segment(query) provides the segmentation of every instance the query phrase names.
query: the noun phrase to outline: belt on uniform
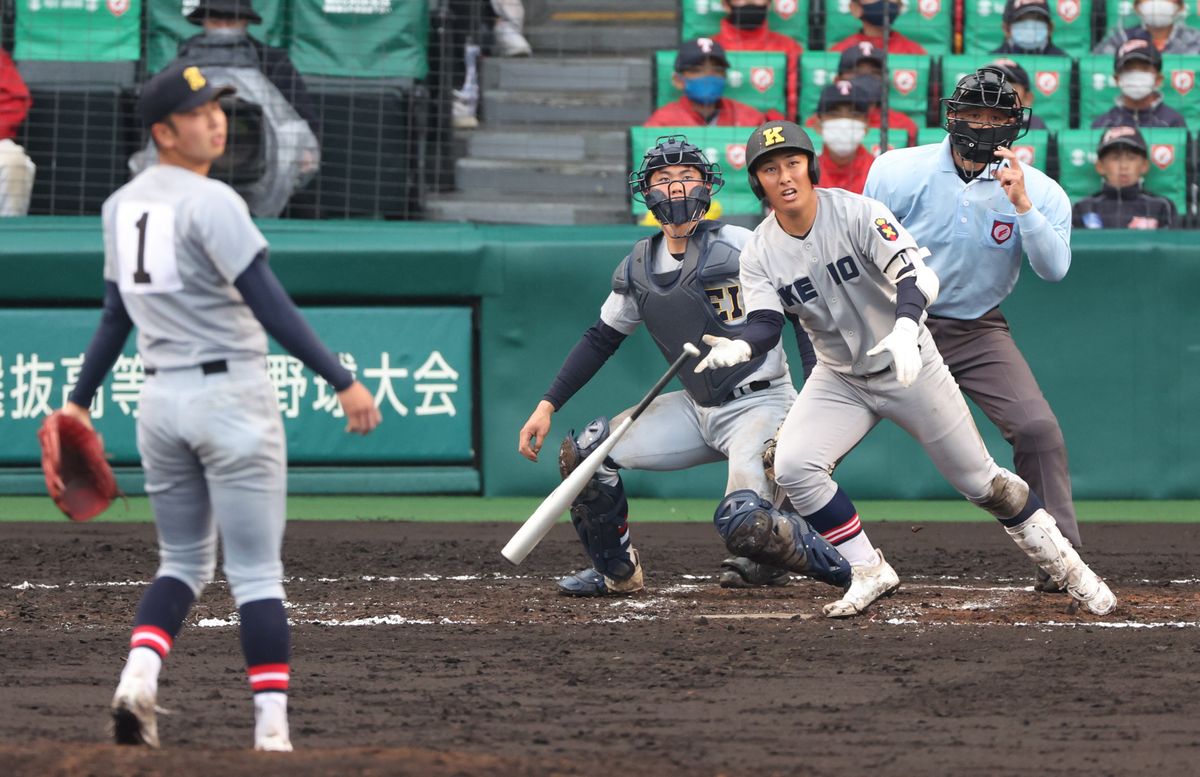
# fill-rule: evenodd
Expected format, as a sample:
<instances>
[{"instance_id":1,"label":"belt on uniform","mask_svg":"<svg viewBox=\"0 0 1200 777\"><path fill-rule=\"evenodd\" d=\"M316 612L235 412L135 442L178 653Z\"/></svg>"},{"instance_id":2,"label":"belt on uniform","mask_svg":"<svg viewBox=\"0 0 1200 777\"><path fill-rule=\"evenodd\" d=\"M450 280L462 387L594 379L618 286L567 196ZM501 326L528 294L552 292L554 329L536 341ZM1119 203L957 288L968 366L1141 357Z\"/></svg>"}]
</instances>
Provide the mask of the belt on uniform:
<instances>
[{"instance_id":1,"label":"belt on uniform","mask_svg":"<svg viewBox=\"0 0 1200 777\"><path fill-rule=\"evenodd\" d=\"M772 381L766 380L757 380L736 388L730 392L722 404L752 393L758 392L766 389L772 386Z\"/></svg>"},{"instance_id":2,"label":"belt on uniform","mask_svg":"<svg viewBox=\"0 0 1200 777\"><path fill-rule=\"evenodd\" d=\"M216 360L197 365L204 375L208 375L228 372L228 365L226 360ZM144 369L145 376L152 376L159 372L157 368L148 367Z\"/></svg>"}]
</instances>

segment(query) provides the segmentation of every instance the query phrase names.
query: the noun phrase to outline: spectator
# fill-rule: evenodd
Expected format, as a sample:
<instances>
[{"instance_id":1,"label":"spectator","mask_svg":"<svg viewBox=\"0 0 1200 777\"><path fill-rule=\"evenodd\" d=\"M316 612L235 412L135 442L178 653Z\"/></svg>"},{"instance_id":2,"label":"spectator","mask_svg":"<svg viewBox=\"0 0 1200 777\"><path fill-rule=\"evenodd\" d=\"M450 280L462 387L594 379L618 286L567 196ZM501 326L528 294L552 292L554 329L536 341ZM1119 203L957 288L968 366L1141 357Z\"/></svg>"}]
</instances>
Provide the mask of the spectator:
<instances>
[{"instance_id":1,"label":"spectator","mask_svg":"<svg viewBox=\"0 0 1200 777\"><path fill-rule=\"evenodd\" d=\"M1159 52L1166 54L1200 54L1200 30L1186 26L1183 22L1187 12L1184 0L1142 0L1134 5L1134 9L1143 24L1132 28L1117 27L1094 48L1094 52L1099 54L1114 53L1131 37L1147 37Z\"/></svg>"},{"instance_id":2,"label":"spectator","mask_svg":"<svg viewBox=\"0 0 1200 777\"><path fill-rule=\"evenodd\" d=\"M880 128L882 120L883 61L882 52L870 43L863 41L844 50L839 61L837 80L852 80L870 94L872 99L868 119L868 128ZM906 133L908 146L917 145L918 125L907 115L902 112L889 108L888 115L889 131L902 131ZM804 123L809 127L816 128L817 118L814 114Z\"/></svg>"},{"instance_id":3,"label":"spectator","mask_svg":"<svg viewBox=\"0 0 1200 777\"><path fill-rule=\"evenodd\" d=\"M207 55L206 50L233 48L247 43L254 53L258 69L271 81L287 101L308 124L314 134L319 134L319 115L314 101L306 89L303 79L290 60L286 50L265 45L248 34L249 25L263 22L261 16L254 10L251 0L200 0L199 4L185 17L190 23L203 27L204 32L181 43L176 60L188 60L203 64L218 64Z\"/></svg>"},{"instance_id":4,"label":"spectator","mask_svg":"<svg viewBox=\"0 0 1200 777\"><path fill-rule=\"evenodd\" d=\"M724 90L729 63L722 46L709 38L699 38L683 42L678 51L672 83L684 93L679 100L660 107L647 119L644 126L678 127L689 126L730 126L753 127L769 121L784 119L778 111L770 110L764 113L753 107L722 96Z\"/></svg>"},{"instance_id":5,"label":"spectator","mask_svg":"<svg viewBox=\"0 0 1200 777\"><path fill-rule=\"evenodd\" d=\"M1150 229L1169 228L1177 226L1176 208L1171 200L1145 191L1142 182L1149 169L1148 146L1140 132L1134 127L1111 127L1104 133L1098 148L1098 157L1095 167L1104 182L1101 191L1076 203L1073 208L1073 221L1075 226L1091 229Z\"/></svg>"},{"instance_id":6,"label":"spectator","mask_svg":"<svg viewBox=\"0 0 1200 777\"><path fill-rule=\"evenodd\" d=\"M1163 82L1162 69L1162 56L1158 50L1146 37L1130 37L1120 47L1115 58L1115 76L1121 92L1116 101L1116 106L1095 119L1090 126L1097 128L1120 126L1131 126L1147 128L1164 127L1186 128L1185 118L1177 111L1165 105L1159 90Z\"/></svg>"},{"instance_id":7,"label":"spectator","mask_svg":"<svg viewBox=\"0 0 1200 777\"><path fill-rule=\"evenodd\" d=\"M712 39L728 51L767 51L784 53L787 57L787 100L786 111L789 118L797 116L798 60L803 51L802 46L792 38L784 34L772 31L768 27L767 14L770 0L721 0L726 16L721 22L720 32Z\"/></svg>"},{"instance_id":8,"label":"spectator","mask_svg":"<svg viewBox=\"0 0 1200 777\"><path fill-rule=\"evenodd\" d=\"M1016 92L1023 106L1031 109L1028 122L1029 129L1041 130L1048 129L1043 119L1033 113L1032 109L1035 97L1027 71L1012 59L996 59L991 66L1003 73Z\"/></svg>"},{"instance_id":9,"label":"spectator","mask_svg":"<svg viewBox=\"0 0 1200 777\"><path fill-rule=\"evenodd\" d=\"M883 26L885 22L885 14L890 15L893 23L902 10L902 4L896 0L875 0L871 3L860 0L850 0L850 12L862 21L862 27L860 31L829 47L830 50L839 52L859 43L868 42L878 48L883 48ZM898 32L892 27L889 36L888 52L895 54L927 54L926 50L918 43Z\"/></svg>"},{"instance_id":10,"label":"spectator","mask_svg":"<svg viewBox=\"0 0 1200 777\"><path fill-rule=\"evenodd\" d=\"M491 0L491 5L496 17L493 29L494 34L492 53L497 56L506 57L526 57L532 54L531 47L523 34L525 11L522 0Z\"/></svg>"},{"instance_id":11,"label":"spectator","mask_svg":"<svg viewBox=\"0 0 1200 777\"><path fill-rule=\"evenodd\" d=\"M823 90L818 101L815 129L822 139L823 148L818 160L820 172L820 187L844 189L858 194L862 193L874 156L862 143L868 129L867 119L871 104L871 96L862 86L850 81L838 81Z\"/></svg>"},{"instance_id":12,"label":"spectator","mask_svg":"<svg viewBox=\"0 0 1200 777\"><path fill-rule=\"evenodd\" d=\"M25 120L31 105L30 93L9 55L0 48L0 216L25 216L28 210L36 168L32 161L14 140L18 126Z\"/></svg>"},{"instance_id":13,"label":"spectator","mask_svg":"<svg viewBox=\"0 0 1200 777\"><path fill-rule=\"evenodd\" d=\"M1053 18L1046 0L1007 0L1003 14L1002 28L1005 39L1004 44L991 53L1031 55L1068 56L1067 52L1053 44L1051 38L1053 31Z\"/></svg>"}]
</instances>

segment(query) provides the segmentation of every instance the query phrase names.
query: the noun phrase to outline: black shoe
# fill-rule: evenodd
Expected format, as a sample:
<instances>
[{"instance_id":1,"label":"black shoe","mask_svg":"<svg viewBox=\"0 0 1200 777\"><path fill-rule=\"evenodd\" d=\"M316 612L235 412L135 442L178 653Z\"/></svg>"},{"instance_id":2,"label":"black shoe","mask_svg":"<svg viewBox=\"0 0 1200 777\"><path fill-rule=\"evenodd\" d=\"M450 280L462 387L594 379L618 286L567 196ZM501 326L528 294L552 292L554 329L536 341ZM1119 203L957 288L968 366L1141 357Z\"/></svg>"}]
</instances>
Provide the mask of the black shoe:
<instances>
[{"instance_id":1,"label":"black shoe","mask_svg":"<svg viewBox=\"0 0 1200 777\"><path fill-rule=\"evenodd\" d=\"M724 588L750 588L764 586L786 586L790 580L790 575L786 570L752 561L744 557L732 557L724 560L721 564L719 579L719 585Z\"/></svg>"}]
</instances>

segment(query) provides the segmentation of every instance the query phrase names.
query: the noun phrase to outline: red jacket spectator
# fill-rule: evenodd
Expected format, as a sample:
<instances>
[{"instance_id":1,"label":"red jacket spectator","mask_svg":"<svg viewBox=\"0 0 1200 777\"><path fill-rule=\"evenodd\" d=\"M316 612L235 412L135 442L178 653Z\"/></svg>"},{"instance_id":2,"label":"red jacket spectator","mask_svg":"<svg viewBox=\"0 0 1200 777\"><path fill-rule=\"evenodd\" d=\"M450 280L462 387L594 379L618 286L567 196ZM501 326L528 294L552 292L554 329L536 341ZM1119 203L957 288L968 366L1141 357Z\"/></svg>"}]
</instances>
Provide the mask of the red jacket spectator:
<instances>
[{"instance_id":1,"label":"red jacket spectator","mask_svg":"<svg viewBox=\"0 0 1200 777\"><path fill-rule=\"evenodd\" d=\"M702 117L688 98L684 96L678 100L658 108L646 121L643 126L653 127L698 126L727 126L756 127L769 121L782 120L783 116L778 111L770 110L764 113L746 104L727 98L721 98L718 103L718 108L713 120L709 121Z\"/></svg>"},{"instance_id":2,"label":"red jacket spectator","mask_svg":"<svg viewBox=\"0 0 1200 777\"><path fill-rule=\"evenodd\" d=\"M875 158L873 154L864 147L860 145L854 157L846 164L842 165L834 161L827 150L823 150L819 157L818 161L820 172L820 187L831 188L840 188L859 194L863 192L869 170Z\"/></svg>"},{"instance_id":3,"label":"red jacket spectator","mask_svg":"<svg viewBox=\"0 0 1200 777\"><path fill-rule=\"evenodd\" d=\"M786 89L787 103L786 110L789 118L797 116L797 100L798 62L804 48L791 37L770 30L767 24L752 30L739 29L726 18L721 21L720 33L712 39L728 50L781 52L787 55L787 74Z\"/></svg>"},{"instance_id":4,"label":"red jacket spectator","mask_svg":"<svg viewBox=\"0 0 1200 777\"><path fill-rule=\"evenodd\" d=\"M889 38L888 52L894 54L927 54L926 50L917 42L892 29ZM884 48L882 36L869 37L860 32L848 37L830 47L831 51L840 52L861 42L867 42L880 49Z\"/></svg>"},{"instance_id":5,"label":"red jacket spectator","mask_svg":"<svg viewBox=\"0 0 1200 777\"><path fill-rule=\"evenodd\" d=\"M10 57L4 50L0 48L0 140L15 138L17 127L25 120L31 105L31 99L29 91Z\"/></svg>"}]
</instances>

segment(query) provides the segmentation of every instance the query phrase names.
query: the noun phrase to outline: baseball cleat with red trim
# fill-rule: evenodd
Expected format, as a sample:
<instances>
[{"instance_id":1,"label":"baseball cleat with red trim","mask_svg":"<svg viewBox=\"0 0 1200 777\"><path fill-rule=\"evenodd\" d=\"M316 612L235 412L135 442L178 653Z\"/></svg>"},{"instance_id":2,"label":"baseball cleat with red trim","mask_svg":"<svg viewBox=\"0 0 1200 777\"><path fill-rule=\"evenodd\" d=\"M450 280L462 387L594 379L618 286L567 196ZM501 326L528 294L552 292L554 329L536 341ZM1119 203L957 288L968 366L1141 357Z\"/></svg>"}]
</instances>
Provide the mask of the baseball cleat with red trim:
<instances>
[{"instance_id":1,"label":"baseball cleat with red trim","mask_svg":"<svg viewBox=\"0 0 1200 777\"><path fill-rule=\"evenodd\" d=\"M851 617L862 613L879 598L892 595L900 586L900 581L896 572L886 560L880 550L876 548L877 564L851 567L851 583L842 599L824 606L823 611L826 617L835 618Z\"/></svg>"}]
</instances>

